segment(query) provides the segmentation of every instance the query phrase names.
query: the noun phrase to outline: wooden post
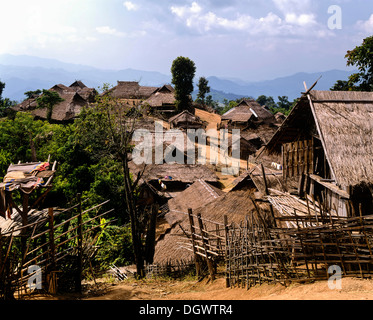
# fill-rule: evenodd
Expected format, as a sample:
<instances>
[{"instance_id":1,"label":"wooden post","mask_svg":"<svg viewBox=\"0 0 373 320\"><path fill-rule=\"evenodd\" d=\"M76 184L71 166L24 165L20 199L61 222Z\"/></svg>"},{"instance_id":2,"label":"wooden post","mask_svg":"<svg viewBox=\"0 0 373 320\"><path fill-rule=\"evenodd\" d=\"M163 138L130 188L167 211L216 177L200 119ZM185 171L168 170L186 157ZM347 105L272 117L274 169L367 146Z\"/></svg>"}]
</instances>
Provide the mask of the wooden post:
<instances>
[{"instance_id":1,"label":"wooden post","mask_svg":"<svg viewBox=\"0 0 373 320\"><path fill-rule=\"evenodd\" d=\"M304 195L304 189L305 179L305 175L303 171L300 176L298 187L298 195L301 199Z\"/></svg>"},{"instance_id":2,"label":"wooden post","mask_svg":"<svg viewBox=\"0 0 373 320\"><path fill-rule=\"evenodd\" d=\"M265 194L268 195L269 195L268 187L266 178L265 174L265 170L263 164L261 164L261 166L263 177L265 188ZM270 209L270 211L272 219L273 226L276 227L276 222L273 209L271 202L269 205Z\"/></svg>"},{"instance_id":3,"label":"wooden post","mask_svg":"<svg viewBox=\"0 0 373 320\"><path fill-rule=\"evenodd\" d=\"M82 240L83 242L82 235L82 213L81 200L81 196L80 192L77 196L77 197L79 204L78 208L79 212L79 214L77 220L78 227L77 230L78 235L77 239L78 243L77 245L78 249L77 264L76 285L76 291L80 293L81 293L82 267Z\"/></svg>"},{"instance_id":4,"label":"wooden post","mask_svg":"<svg viewBox=\"0 0 373 320\"><path fill-rule=\"evenodd\" d=\"M56 269L55 256L55 251L54 228L54 217L53 208L48 208L49 232L49 253L50 265L47 278L48 286L48 290L50 294L56 294L57 292L57 287L55 269Z\"/></svg>"},{"instance_id":5,"label":"wooden post","mask_svg":"<svg viewBox=\"0 0 373 320\"><path fill-rule=\"evenodd\" d=\"M224 220L225 238L225 252L226 270L226 286L227 288L230 287L230 269L229 271L230 266L229 261L230 261L229 254L230 254L229 247L228 236L229 238L228 221L227 215L224 215Z\"/></svg>"},{"instance_id":6,"label":"wooden post","mask_svg":"<svg viewBox=\"0 0 373 320\"><path fill-rule=\"evenodd\" d=\"M214 269L212 260L210 255L209 254L208 249L209 251L209 246L208 233L204 231L203 223L202 220L201 215L199 212L197 216L198 217L198 221L201 235L202 239L202 242L205 254L207 264L210 276L212 281L215 279Z\"/></svg>"},{"instance_id":7,"label":"wooden post","mask_svg":"<svg viewBox=\"0 0 373 320\"><path fill-rule=\"evenodd\" d=\"M151 208L151 215L149 220L146 238L145 251L145 257L146 263L151 264L153 263L154 254L155 250L155 241L156 227L156 223L158 212L158 205L154 204L153 204Z\"/></svg>"},{"instance_id":8,"label":"wooden post","mask_svg":"<svg viewBox=\"0 0 373 320\"><path fill-rule=\"evenodd\" d=\"M48 208L49 228L49 245L50 261L51 271L54 271L55 269L55 251L54 232L54 219L53 208Z\"/></svg>"},{"instance_id":9,"label":"wooden post","mask_svg":"<svg viewBox=\"0 0 373 320\"><path fill-rule=\"evenodd\" d=\"M195 233L194 220L192 214L192 209L190 208L188 208L188 214L190 225L191 234L192 246L194 255L196 270L196 274L198 278L201 274L201 267L198 254L197 253L197 249L195 246Z\"/></svg>"}]
</instances>

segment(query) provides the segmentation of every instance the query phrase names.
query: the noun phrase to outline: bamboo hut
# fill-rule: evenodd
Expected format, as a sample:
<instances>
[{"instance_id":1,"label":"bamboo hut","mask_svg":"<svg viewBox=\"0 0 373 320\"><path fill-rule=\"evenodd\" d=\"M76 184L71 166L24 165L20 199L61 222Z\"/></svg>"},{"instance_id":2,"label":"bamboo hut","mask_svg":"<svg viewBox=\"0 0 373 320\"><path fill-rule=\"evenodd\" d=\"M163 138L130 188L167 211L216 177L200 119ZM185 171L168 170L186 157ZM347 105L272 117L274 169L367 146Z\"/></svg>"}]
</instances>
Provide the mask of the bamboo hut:
<instances>
[{"instance_id":1,"label":"bamboo hut","mask_svg":"<svg viewBox=\"0 0 373 320\"><path fill-rule=\"evenodd\" d=\"M227 215L229 222L234 222L239 223L244 220L249 211L256 210L252 200L253 198L253 190L239 190L234 192L230 192L221 195L217 198L193 210L194 215L200 214L205 221L210 221L222 223L224 215ZM163 264L178 260L189 261L193 261L194 259L193 252L186 249L188 247L187 243L191 240L187 239L186 230L190 229L187 212L185 209L189 205L186 202L182 208L184 211L184 219L176 223L174 227L166 234L157 241L155 249L154 262L156 264ZM206 230L211 230L215 228L215 224L206 222ZM190 201L189 208L194 204Z\"/></svg>"},{"instance_id":2,"label":"bamboo hut","mask_svg":"<svg viewBox=\"0 0 373 320\"><path fill-rule=\"evenodd\" d=\"M187 130L190 129L196 129L205 128L205 126L198 116L194 115L188 111L186 110L185 110L180 113L170 118L168 121L170 123L170 127L171 129L175 128Z\"/></svg>"},{"instance_id":3,"label":"bamboo hut","mask_svg":"<svg viewBox=\"0 0 373 320\"><path fill-rule=\"evenodd\" d=\"M373 178L373 143L371 138L373 129L373 93L365 92L318 91L314 90L305 92L284 122L268 143L263 153L265 155L273 155L281 162L283 170L283 178L287 182L295 179L299 181L298 192L300 196L304 195L318 201L325 211L342 216L352 216L362 214L372 214L373 210L372 192Z\"/></svg>"},{"instance_id":4,"label":"bamboo hut","mask_svg":"<svg viewBox=\"0 0 373 320\"><path fill-rule=\"evenodd\" d=\"M237 106L231 109L224 114L223 114L221 118L223 127L227 127L228 130L235 129L239 129L243 130L251 127L256 128L262 124L274 124L276 121L273 114L258 103L252 99L243 99Z\"/></svg>"},{"instance_id":5,"label":"bamboo hut","mask_svg":"<svg viewBox=\"0 0 373 320\"><path fill-rule=\"evenodd\" d=\"M148 108L151 113L158 113L163 115L169 118L177 112L175 104L175 92L174 88L170 85L164 85L160 87L153 91L151 95L144 101L142 105L147 108Z\"/></svg>"},{"instance_id":6,"label":"bamboo hut","mask_svg":"<svg viewBox=\"0 0 373 320\"><path fill-rule=\"evenodd\" d=\"M63 101L55 105L52 112L51 121L60 123L71 122L78 117L83 108L88 106L95 101L95 98L97 93L94 88L89 88L80 81L76 81L68 87L62 84L57 84L49 89L58 93L63 100ZM38 108L37 97L26 99L26 100L12 108L15 111L29 111L35 118L44 120L47 119L47 108Z\"/></svg>"},{"instance_id":7,"label":"bamboo hut","mask_svg":"<svg viewBox=\"0 0 373 320\"><path fill-rule=\"evenodd\" d=\"M117 86L114 87L103 93L104 94L110 94L113 98L121 100L121 101L133 106L137 106L143 101L151 96L153 92L158 88L156 87L146 86L142 86L136 81L117 81Z\"/></svg>"}]
</instances>

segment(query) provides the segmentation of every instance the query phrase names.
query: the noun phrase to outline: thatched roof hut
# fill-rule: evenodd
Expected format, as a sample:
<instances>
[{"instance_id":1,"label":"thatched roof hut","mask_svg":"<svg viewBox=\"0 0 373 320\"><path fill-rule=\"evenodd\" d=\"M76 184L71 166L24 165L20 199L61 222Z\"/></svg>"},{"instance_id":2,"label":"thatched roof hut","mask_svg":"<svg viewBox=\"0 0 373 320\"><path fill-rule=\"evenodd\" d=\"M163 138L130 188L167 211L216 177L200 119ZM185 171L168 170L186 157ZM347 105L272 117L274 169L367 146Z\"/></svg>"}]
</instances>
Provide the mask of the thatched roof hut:
<instances>
[{"instance_id":1,"label":"thatched roof hut","mask_svg":"<svg viewBox=\"0 0 373 320\"><path fill-rule=\"evenodd\" d=\"M131 99L142 100L146 99L151 96L151 95L157 88L158 87L144 86L140 86L139 82L135 81L117 81L117 86L114 87L110 89L106 92L103 94L110 93L113 98L120 99Z\"/></svg>"},{"instance_id":2,"label":"thatched roof hut","mask_svg":"<svg viewBox=\"0 0 373 320\"><path fill-rule=\"evenodd\" d=\"M74 92L64 92L59 95L64 100L53 107L52 114L52 118L51 116L52 121L61 122L71 121L75 119L80 113L83 108L84 107L88 106L88 102L78 93ZM47 118L47 108L37 108L31 112L36 118L43 119Z\"/></svg>"},{"instance_id":3,"label":"thatched roof hut","mask_svg":"<svg viewBox=\"0 0 373 320\"><path fill-rule=\"evenodd\" d=\"M273 114L262 106L259 103L252 99L243 99L237 106L231 109L221 116L221 120L227 122L229 128L239 128L243 129L247 127L251 124L270 123L275 123L276 121Z\"/></svg>"},{"instance_id":4,"label":"thatched roof hut","mask_svg":"<svg viewBox=\"0 0 373 320\"><path fill-rule=\"evenodd\" d=\"M267 145L265 152L269 154L282 155L282 162L285 178L297 177L302 172L308 175L319 190L318 194L327 190L344 202L337 201L329 206L340 208L335 210L345 215L354 210L358 212L360 202L363 212L373 211L372 196L369 187L363 188L362 184L368 186L373 184L373 143L371 138L373 133L373 93L369 92L335 91L318 91L314 90L304 94ZM348 203L347 199L352 201L354 208L345 207Z\"/></svg>"},{"instance_id":5,"label":"thatched roof hut","mask_svg":"<svg viewBox=\"0 0 373 320\"><path fill-rule=\"evenodd\" d=\"M205 127L203 123L198 116L194 115L188 111L186 110L185 110L180 113L170 118L168 121L170 123L170 127L173 128L192 129L197 129Z\"/></svg>"},{"instance_id":6,"label":"thatched roof hut","mask_svg":"<svg viewBox=\"0 0 373 320\"><path fill-rule=\"evenodd\" d=\"M94 88L89 88L80 81L76 81L68 87L62 84L57 84L48 90L56 91L64 101L61 102L53 107L52 117L52 121L57 122L64 122L73 121L80 113L82 108L94 102L97 92ZM31 114L40 119L46 119L47 112L46 108L37 108L37 102L36 97L25 100L11 109L17 111L31 111Z\"/></svg>"},{"instance_id":7,"label":"thatched roof hut","mask_svg":"<svg viewBox=\"0 0 373 320\"><path fill-rule=\"evenodd\" d=\"M149 107L151 112L159 112L164 114L168 114L172 115L176 112L175 101L175 92L174 88L170 85L164 85L158 88L143 102L143 106Z\"/></svg>"},{"instance_id":8,"label":"thatched roof hut","mask_svg":"<svg viewBox=\"0 0 373 320\"><path fill-rule=\"evenodd\" d=\"M229 223L233 222L240 223L250 211L255 210L251 199L253 196L253 190L247 190L245 191L236 191L223 194L216 199L200 207L193 210L193 214L201 214L202 218L220 223L223 223L224 215L227 215ZM157 241L155 249L154 262L156 264L163 264L178 260L189 261L193 261L193 253L185 249L182 244L190 240L186 240L183 230L190 230L188 216L184 214L185 218L180 223L176 224L174 228L170 229L168 233ZM206 226L207 230L213 230L215 226L206 222Z\"/></svg>"},{"instance_id":9,"label":"thatched roof hut","mask_svg":"<svg viewBox=\"0 0 373 320\"><path fill-rule=\"evenodd\" d=\"M205 205L210 202L214 201L226 193L216 187L201 179L199 179L193 183L193 184L173 198L168 201L169 212L165 216L165 218L170 225L173 226L177 223L185 219L185 213L189 210L187 208L196 209Z\"/></svg>"}]
</instances>

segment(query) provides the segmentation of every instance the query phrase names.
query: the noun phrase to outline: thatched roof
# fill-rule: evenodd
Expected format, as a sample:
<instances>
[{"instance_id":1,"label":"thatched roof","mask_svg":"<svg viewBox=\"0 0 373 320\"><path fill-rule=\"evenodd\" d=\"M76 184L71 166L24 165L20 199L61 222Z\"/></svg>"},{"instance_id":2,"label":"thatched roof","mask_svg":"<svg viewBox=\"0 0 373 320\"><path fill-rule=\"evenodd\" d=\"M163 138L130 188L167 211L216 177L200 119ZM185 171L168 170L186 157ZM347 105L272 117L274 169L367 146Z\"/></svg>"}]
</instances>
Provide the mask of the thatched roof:
<instances>
[{"instance_id":1,"label":"thatched roof","mask_svg":"<svg viewBox=\"0 0 373 320\"><path fill-rule=\"evenodd\" d=\"M117 81L117 86L114 87L109 90L108 90L113 98L122 99L146 99L158 88L156 87L144 86L140 86L139 82L135 81Z\"/></svg>"},{"instance_id":2,"label":"thatched roof","mask_svg":"<svg viewBox=\"0 0 373 320\"><path fill-rule=\"evenodd\" d=\"M52 118L53 121L70 121L77 117L80 113L82 107L87 106L95 101L95 99L97 92L94 88L89 88L80 81L76 81L68 87L62 84L57 84L48 90L56 91L64 101L61 102L53 107ZM30 98L12 108L14 111L31 111L31 114L40 119L46 119L47 112L46 108L41 109L37 108L37 102L36 98Z\"/></svg>"},{"instance_id":3,"label":"thatched roof","mask_svg":"<svg viewBox=\"0 0 373 320\"><path fill-rule=\"evenodd\" d=\"M254 100L252 99L243 99L237 106L229 110L229 111L222 115L222 120L229 120L233 122L246 122L251 119L254 121L267 121L274 122L275 120L274 115Z\"/></svg>"},{"instance_id":4,"label":"thatched roof","mask_svg":"<svg viewBox=\"0 0 373 320\"><path fill-rule=\"evenodd\" d=\"M151 164L146 166L142 179L146 181L154 181L161 180L167 184L167 182L180 182L190 184L200 179L204 180L211 183L218 183L218 178L214 172L204 165L200 165L178 164L179 163L171 164L165 163L163 164ZM138 166L132 163L132 160L129 164L130 170L135 176L143 167L142 165ZM170 178L164 178L166 177L172 177Z\"/></svg>"},{"instance_id":5,"label":"thatched roof","mask_svg":"<svg viewBox=\"0 0 373 320\"><path fill-rule=\"evenodd\" d=\"M165 216L165 218L171 227L176 223L181 221L185 219L185 215L180 212L187 212L189 208L196 209L208 203L217 199L226 193L203 180L199 179L189 187L187 189L168 201L169 212Z\"/></svg>"},{"instance_id":6,"label":"thatched roof","mask_svg":"<svg viewBox=\"0 0 373 320\"><path fill-rule=\"evenodd\" d=\"M148 99L145 100L143 104L152 107L160 107L165 105L169 105L173 106L175 103L176 98L175 100L174 88L169 85L165 85L155 90Z\"/></svg>"},{"instance_id":7,"label":"thatched roof","mask_svg":"<svg viewBox=\"0 0 373 320\"><path fill-rule=\"evenodd\" d=\"M358 184L362 182L373 183L373 142L372 138L373 130L373 92L333 91L311 91L308 96L303 95L271 140L268 144L266 150L268 152L280 152L281 144L306 138L311 134L320 136L328 162L337 185L344 187Z\"/></svg>"},{"instance_id":8,"label":"thatched roof","mask_svg":"<svg viewBox=\"0 0 373 320\"><path fill-rule=\"evenodd\" d=\"M72 120L77 117L80 113L83 107L88 106L88 102L76 92L64 92L60 94L60 97L65 100L61 102L53 107L52 116L52 120L57 121L67 121ZM47 108L38 108L30 112L37 118L46 119L47 117Z\"/></svg>"},{"instance_id":9,"label":"thatched roof","mask_svg":"<svg viewBox=\"0 0 373 320\"><path fill-rule=\"evenodd\" d=\"M255 209L250 197L253 197L253 190L248 190L246 191L236 191L227 193L203 206L192 211L194 215L201 213L202 218L220 223L223 223L224 215L227 215L229 223L233 222L240 223L250 211ZM162 264L169 261L182 260L188 261L193 259L193 253L183 248L181 243L188 241L184 236L183 230L190 230L189 222L186 213L185 218L180 224L181 228L178 223L173 229L160 240L157 243L155 248L154 263L157 264ZM207 230L213 230L216 226L207 222L206 225Z\"/></svg>"},{"instance_id":10,"label":"thatched roof","mask_svg":"<svg viewBox=\"0 0 373 320\"><path fill-rule=\"evenodd\" d=\"M186 129L190 126L192 128L200 128L204 126L203 122L201 121L199 117L193 114L187 110L185 110L180 113L170 118L168 121L171 125L171 127L182 127Z\"/></svg>"}]
</instances>

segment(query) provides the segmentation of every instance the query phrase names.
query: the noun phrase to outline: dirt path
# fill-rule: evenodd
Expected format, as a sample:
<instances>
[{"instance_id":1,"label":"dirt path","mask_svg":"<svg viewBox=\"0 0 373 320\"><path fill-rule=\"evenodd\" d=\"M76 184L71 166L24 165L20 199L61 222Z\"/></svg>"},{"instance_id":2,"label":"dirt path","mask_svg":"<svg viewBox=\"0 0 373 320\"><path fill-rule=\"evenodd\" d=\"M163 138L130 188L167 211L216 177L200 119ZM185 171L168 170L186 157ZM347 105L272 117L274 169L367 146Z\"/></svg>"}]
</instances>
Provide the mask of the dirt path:
<instances>
[{"instance_id":1,"label":"dirt path","mask_svg":"<svg viewBox=\"0 0 373 320\"><path fill-rule=\"evenodd\" d=\"M130 281L125 281L107 288L105 292L100 295L84 298L88 300L373 300L373 280L365 280L353 278L344 278L342 281L342 289L330 290L326 281L319 281L314 283L302 284L293 284L287 287L280 284L264 284L255 287L248 290L240 288L225 288L225 279L219 279L211 283L191 281Z\"/></svg>"}]
</instances>

